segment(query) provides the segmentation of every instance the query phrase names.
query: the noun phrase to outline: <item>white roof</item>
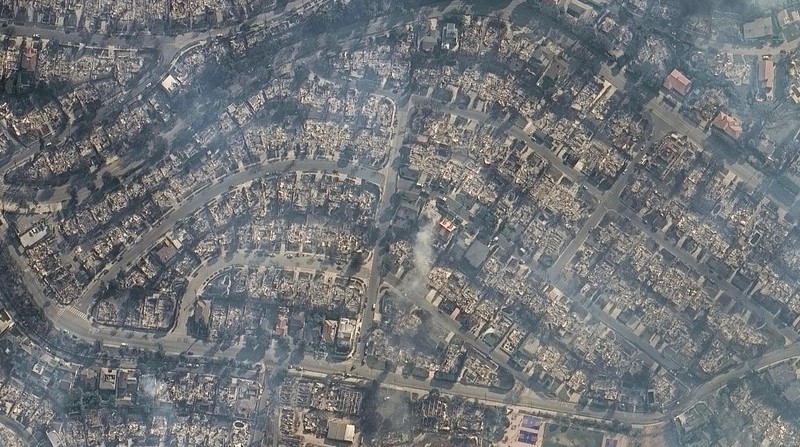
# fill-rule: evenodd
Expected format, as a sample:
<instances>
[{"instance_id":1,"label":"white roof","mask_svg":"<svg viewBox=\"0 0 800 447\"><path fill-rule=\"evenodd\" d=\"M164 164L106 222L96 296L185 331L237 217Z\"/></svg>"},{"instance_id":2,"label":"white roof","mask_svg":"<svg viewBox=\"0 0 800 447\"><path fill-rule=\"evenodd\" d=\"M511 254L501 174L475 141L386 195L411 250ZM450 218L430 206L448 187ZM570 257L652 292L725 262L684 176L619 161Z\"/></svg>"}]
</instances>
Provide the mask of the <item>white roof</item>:
<instances>
[{"instance_id":1,"label":"white roof","mask_svg":"<svg viewBox=\"0 0 800 447\"><path fill-rule=\"evenodd\" d=\"M333 440L351 442L355 441L355 426L344 421L328 421L328 430L327 437Z\"/></svg>"},{"instance_id":2,"label":"white roof","mask_svg":"<svg viewBox=\"0 0 800 447\"><path fill-rule=\"evenodd\" d=\"M180 85L179 81L174 77L170 74L169 74L162 80L161 84L164 89L168 92L171 92Z\"/></svg>"}]
</instances>

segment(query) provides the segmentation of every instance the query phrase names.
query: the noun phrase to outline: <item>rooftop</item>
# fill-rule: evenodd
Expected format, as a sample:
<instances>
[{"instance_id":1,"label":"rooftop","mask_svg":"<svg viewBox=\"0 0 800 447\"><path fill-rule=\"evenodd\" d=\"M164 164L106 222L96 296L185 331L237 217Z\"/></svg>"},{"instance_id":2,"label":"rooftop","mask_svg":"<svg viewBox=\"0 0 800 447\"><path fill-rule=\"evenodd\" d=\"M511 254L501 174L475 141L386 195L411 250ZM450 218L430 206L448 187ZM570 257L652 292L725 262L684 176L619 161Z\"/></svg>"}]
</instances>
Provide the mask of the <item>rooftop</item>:
<instances>
[{"instance_id":1,"label":"rooftop","mask_svg":"<svg viewBox=\"0 0 800 447\"><path fill-rule=\"evenodd\" d=\"M20 241L23 247L28 248L34 245L41 240L47 235L47 227L43 225L37 225L26 232L20 236Z\"/></svg>"},{"instance_id":2,"label":"rooftop","mask_svg":"<svg viewBox=\"0 0 800 447\"><path fill-rule=\"evenodd\" d=\"M730 137L738 140L741 136L743 130L741 123L738 118L732 116L720 111L714 119L712 123L714 127L715 127L722 131Z\"/></svg>"},{"instance_id":3,"label":"rooftop","mask_svg":"<svg viewBox=\"0 0 800 447\"><path fill-rule=\"evenodd\" d=\"M773 22L771 17L762 17L750 22L745 23L743 26L743 35L745 39L758 39L772 37L774 33Z\"/></svg>"},{"instance_id":4,"label":"rooftop","mask_svg":"<svg viewBox=\"0 0 800 447\"><path fill-rule=\"evenodd\" d=\"M770 59L762 59L759 64L759 80L762 86L767 92L769 95L774 87L774 79L775 75L774 70L774 62Z\"/></svg>"},{"instance_id":5,"label":"rooftop","mask_svg":"<svg viewBox=\"0 0 800 447\"><path fill-rule=\"evenodd\" d=\"M355 426L343 420L328 420L328 429L327 438L338 441L350 442L354 442L355 438Z\"/></svg>"},{"instance_id":6,"label":"rooftop","mask_svg":"<svg viewBox=\"0 0 800 447\"><path fill-rule=\"evenodd\" d=\"M665 89L672 91L684 96L688 93L691 87L692 83L685 75L675 68L666 78L663 85Z\"/></svg>"}]
</instances>

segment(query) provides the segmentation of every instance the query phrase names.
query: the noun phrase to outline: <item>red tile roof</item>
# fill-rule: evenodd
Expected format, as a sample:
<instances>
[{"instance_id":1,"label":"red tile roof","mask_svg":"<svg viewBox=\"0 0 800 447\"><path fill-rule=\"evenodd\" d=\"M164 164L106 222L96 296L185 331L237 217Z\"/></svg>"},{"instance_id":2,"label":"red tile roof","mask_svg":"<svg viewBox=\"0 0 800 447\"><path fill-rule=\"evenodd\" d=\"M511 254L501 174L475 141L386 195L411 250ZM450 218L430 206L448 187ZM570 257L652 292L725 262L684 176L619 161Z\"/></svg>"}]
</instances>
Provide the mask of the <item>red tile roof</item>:
<instances>
[{"instance_id":1,"label":"red tile roof","mask_svg":"<svg viewBox=\"0 0 800 447\"><path fill-rule=\"evenodd\" d=\"M712 123L714 127L715 127L722 131L731 137L738 140L741 136L743 130L741 123L737 118L720 111L714 119Z\"/></svg>"},{"instance_id":2,"label":"red tile roof","mask_svg":"<svg viewBox=\"0 0 800 447\"><path fill-rule=\"evenodd\" d=\"M672 91L684 96L689 92L692 83L686 76L676 69L674 69L666 78L663 85L665 89Z\"/></svg>"}]
</instances>

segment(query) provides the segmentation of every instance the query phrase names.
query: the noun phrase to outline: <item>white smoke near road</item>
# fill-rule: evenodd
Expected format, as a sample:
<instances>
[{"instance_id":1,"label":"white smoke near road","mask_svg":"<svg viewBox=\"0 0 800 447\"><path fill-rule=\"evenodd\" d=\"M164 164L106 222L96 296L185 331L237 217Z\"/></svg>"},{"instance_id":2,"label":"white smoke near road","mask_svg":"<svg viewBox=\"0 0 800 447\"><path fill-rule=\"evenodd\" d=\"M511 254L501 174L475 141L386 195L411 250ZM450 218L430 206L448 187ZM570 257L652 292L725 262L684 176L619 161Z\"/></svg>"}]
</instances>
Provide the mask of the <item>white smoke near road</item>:
<instances>
[{"instance_id":1,"label":"white smoke near road","mask_svg":"<svg viewBox=\"0 0 800 447\"><path fill-rule=\"evenodd\" d=\"M434 241L437 222L437 216L433 208L426 204L421 211L418 222L418 230L415 236L412 248L412 257L414 269L406 274L400 284L398 284L398 288L405 293L419 291L427 282L427 278L433 267L434 253Z\"/></svg>"},{"instance_id":2,"label":"white smoke near road","mask_svg":"<svg viewBox=\"0 0 800 447\"><path fill-rule=\"evenodd\" d=\"M434 234L436 225L434 220L426 217L422 225L419 229L416 235L413 247L413 258L415 270L419 276L427 277L433 266L433 260L434 256L433 245Z\"/></svg>"}]
</instances>

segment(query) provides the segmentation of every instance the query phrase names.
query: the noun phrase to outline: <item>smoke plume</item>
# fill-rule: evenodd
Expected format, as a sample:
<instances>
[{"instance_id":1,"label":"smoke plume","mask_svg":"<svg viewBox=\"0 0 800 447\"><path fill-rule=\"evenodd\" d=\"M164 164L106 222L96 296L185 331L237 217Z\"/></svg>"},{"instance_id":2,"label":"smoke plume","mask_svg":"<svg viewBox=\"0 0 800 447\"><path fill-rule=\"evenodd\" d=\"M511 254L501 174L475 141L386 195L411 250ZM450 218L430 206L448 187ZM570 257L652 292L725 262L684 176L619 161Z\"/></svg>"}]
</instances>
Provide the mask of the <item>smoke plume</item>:
<instances>
[{"instance_id":1,"label":"smoke plume","mask_svg":"<svg viewBox=\"0 0 800 447\"><path fill-rule=\"evenodd\" d=\"M432 203L428 203L421 210L418 220L418 230L415 237L412 249L414 270L405 276L400 288L405 292L422 290L419 288L427 283L427 278L433 266L434 252L434 242L437 219Z\"/></svg>"}]
</instances>

